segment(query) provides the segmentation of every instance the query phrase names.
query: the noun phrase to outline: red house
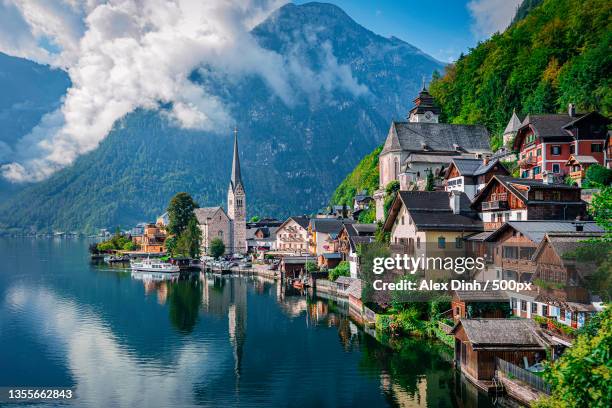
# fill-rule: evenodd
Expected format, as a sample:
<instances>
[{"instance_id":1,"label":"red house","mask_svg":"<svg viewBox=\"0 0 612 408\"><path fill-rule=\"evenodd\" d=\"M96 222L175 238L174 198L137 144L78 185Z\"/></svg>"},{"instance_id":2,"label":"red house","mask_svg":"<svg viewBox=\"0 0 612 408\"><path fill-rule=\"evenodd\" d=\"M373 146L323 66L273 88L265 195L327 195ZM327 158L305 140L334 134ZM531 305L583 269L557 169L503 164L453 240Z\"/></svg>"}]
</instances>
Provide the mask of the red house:
<instances>
[{"instance_id":1,"label":"red house","mask_svg":"<svg viewBox=\"0 0 612 408\"><path fill-rule=\"evenodd\" d=\"M596 111L585 114L576 114L573 104L569 104L568 114L528 115L521 124L514 141L514 149L519 151L519 165L521 169L521 178L543 179L543 174L560 178L570 173L572 169L568 163L570 156L592 157L598 164L605 165L606 161L606 153L604 147L607 137L607 126L610 120Z\"/></svg>"}]
</instances>

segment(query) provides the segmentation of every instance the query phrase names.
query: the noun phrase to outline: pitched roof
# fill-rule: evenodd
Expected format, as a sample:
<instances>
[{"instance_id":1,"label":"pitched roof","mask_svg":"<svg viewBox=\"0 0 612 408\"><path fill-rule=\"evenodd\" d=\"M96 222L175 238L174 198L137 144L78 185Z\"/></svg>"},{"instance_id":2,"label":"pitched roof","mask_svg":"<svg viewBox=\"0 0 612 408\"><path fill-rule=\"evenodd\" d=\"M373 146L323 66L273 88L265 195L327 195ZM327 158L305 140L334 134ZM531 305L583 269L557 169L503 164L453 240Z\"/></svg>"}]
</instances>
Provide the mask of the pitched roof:
<instances>
[{"instance_id":1,"label":"pitched roof","mask_svg":"<svg viewBox=\"0 0 612 408\"><path fill-rule=\"evenodd\" d=\"M390 131L381 154L393 151L409 151L420 152L430 150L451 152L456 151L458 146L467 151L474 152L486 152L490 151L489 142L489 134L485 127L480 125L463 125L439 123L397 122L392 122Z\"/></svg>"},{"instance_id":2,"label":"pitched roof","mask_svg":"<svg viewBox=\"0 0 612 408\"><path fill-rule=\"evenodd\" d=\"M225 212L222 207L218 206L214 207L208 207L198 208L194 210L195 215L197 220L199 224L205 224L215 215L217 211L221 210L221 211L226 218L228 218Z\"/></svg>"},{"instance_id":3,"label":"pitched roof","mask_svg":"<svg viewBox=\"0 0 612 408\"><path fill-rule=\"evenodd\" d=\"M491 170L494 166L499 164L500 168L504 170L508 174L507 168L500 163L499 158L495 158L490 160L485 164L482 159L470 158L454 158L453 161L454 165L462 176L476 176L484 174Z\"/></svg>"},{"instance_id":4,"label":"pitched roof","mask_svg":"<svg viewBox=\"0 0 612 408\"><path fill-rule=\"evenodd\" d=\"M375 241L375 237L373 236L350 236L349 239L349 244L352 251L355 252L357 248L357 245L363 244L367 244L371 243Z\"/></svg>"},{"instance_id":5,"label":"pitched roof","mask_svg":"<svg viewBox=\"0 0 612 408\"><path fill-rule=\"evenodd\" d=\"M457 297L460 301L467 302L478 302L501 301L508 301L508 296L504 291L487 289L486 291L482 290L457 290L454 292Z\"/></svg>"},{"instance_id":6,"label":"pitched roof","mask_svg":"<svg viewBox=\"0 0 612 408\"><path fill-rule=\"evenodd\" d=\"M324 233L328 233L338 234L342 230L344 223L353 223L354 220L345 219L323 218L314 218L309 221L313 231Z\"/></svg>"},{"instance_id":7,"label":"pitched roof","mask_svg":"<svg viewBox=\"0 0 612 408\"><path fill-rule=\"evenodd\" d=\"M543 348L542 340L537 333L537 327L533 320L529 319L461 319L459 323L452 329L451 333L455 333L460 326L463 327L469 341L475 349L480 348L498 348L510 346L513 347L524 347Z\"/></svg>"},{"instance_id":8,"label":"pitched roof","mask_svg":"<svg viewBox=\"0 0 612 408\"><path fill-rule=\"evenodd\" d=\"M597 164L599 163L594 157L586 155L572 155L568 161L568 163L572 161L572 160L581 164Z\"/></svg>"},{"instance_id":9,"label":"pitched roof","mask_svg":"<svg viewBox=\"0 0 612 408\"><path fill-rule=\"evenodd\" d=\"M279 228L280 228L284 227L287 223L293 220L296 223L301 227L305 229L307 229L308 226L310 221L310 218L306 216L291 216L280 225Z\"/></svg>"},{"instance_id":10,"label":"pitched roof","mask_svg":"<svg viewBox=\"0 0 612 408\"><path fill-rule=\"evenodd\" d=\"M362 281L359 279L354 279L349 286L346 291L349 296L353 296L357 299L361 299L362 295Z\"/></svg>"},{"instance_id":11,"label":"pitched roof","mask_svg":"<svg viewBox=\"0 0 612 408\"><path fill-rule=\"evenodd\" d=\"M571 134L562 127L575 119L567 114L541 114L539 115L528 115L524 120L521 127L531 126L536 134L538 136L546 138L546 137L567 136Z\"/></svg>"},{"instance_id":12,"label":"pitched roof","mask_svg":"<svg viewBox=\"0 0 612 408\"><path fill-rule=\"evenodd\" d=\"M359 223L355 223L353 224L345 224L347 225L351 225L353 230L355 231L357 235L364 236L369 236L374 234L377 228L376 224Z\"/></svg>"},{"instance_id":13,"label":"pitched roof","mask_svg":"<svg viewBox=\"0 0 612 408\"><path fill-rule=\"evenodd\" d=\"M547 241L558 256L562 259L564 255L575 250L584 244L584 241L595 238L599 238L603 236L605 231L594 223L590 223L588 228L585 222L583 226L583 231L578 232L574 229L573 231L554 231L552 230L545 232L532 258L534 261L545 246Z\"/></svg>"},{"instance_id":14,"label":"pitched roof","mask_svg":"<svg viewBox=\"0 0 612 408\"><path fill-rule=\"evenodd\" d=\"M465 193L461 193L460 198L460 214L454 214L450 206L450 196L454 193L443 191L435 191L431 192L423 191L400 191L393 204L384 225L385 231L390 231L401 206L405 206L417 228L421 230L462 230L477 231L482 229L482 222L470 208L470 201Z\"/></svg>"},{"instance_id":15,"label":"pitched roof","mask_svg":"<svg viewBox=\"0 0 612 408\"><path fill-rule=\"evenodd\" d=\"M508 221L490 235L486 240L493 241L503 232L510 228L514 229L522 234L533 242L537 244L541 242L547 232L564 233L570 233L577 236L581 233L576 231L577 222L573 221L553 220L535 220L533 221ZM594 222L585 222L581 221L578 225L582 225L584 232L590 234L599 233L603 233L603 229Z\"/></svg>"},{"instance_id":16,"label":"pitched roof","mask_svg":"<svg viewBox=\"0 0 612 408\"><path fill-rule=\"evenodd\" d=\"M466 240L471 241L484 241L496 231L484 231L467 237Z\"/></svg>"},{"instance_id":17,"label":"pitched roof","mask_svg":"<svg viewBox=\"0 0 612 408\"><path fill-rule=\"evenodd\" d=\"M340 284L349 285L354 281L358 279L346 276L339 276L335 281L335 283Z\"/></svg>"},{"instance_id":18,"label":"pitched roof","mask_svg":"<svg viewBox=\"0 0 612 408\"><path fill-rule=\"evenodd\" d=\"M504 134L514 133L515 132L521 127L521 121L517 114L516 113L514 109L511 117L504 131Z\"/></svg>"}]
</instances>

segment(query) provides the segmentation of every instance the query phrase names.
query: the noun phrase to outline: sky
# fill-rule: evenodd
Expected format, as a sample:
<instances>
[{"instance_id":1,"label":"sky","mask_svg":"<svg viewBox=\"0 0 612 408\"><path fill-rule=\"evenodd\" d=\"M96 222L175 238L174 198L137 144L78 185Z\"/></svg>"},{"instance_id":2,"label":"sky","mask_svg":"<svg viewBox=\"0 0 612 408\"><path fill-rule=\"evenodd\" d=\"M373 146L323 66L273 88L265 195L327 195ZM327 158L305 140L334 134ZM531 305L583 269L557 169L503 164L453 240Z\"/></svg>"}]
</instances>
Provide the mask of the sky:
<instances>
[{"instance_id":1,"label":"sky","mask_svg":"<svg viewBox=\"0 0 612 408\"><path fill-rule=\"evenodd\" d=\"M417 47L442 62L453 62L461 53L465 53L479 41L487 38L496 31L503 31L512 19L521 0L390 0L326 0L340 7L361 25L376 33L386 37L395 36ZM298 5L307 1L296 1Z\"/></svg>"}]
</instances>

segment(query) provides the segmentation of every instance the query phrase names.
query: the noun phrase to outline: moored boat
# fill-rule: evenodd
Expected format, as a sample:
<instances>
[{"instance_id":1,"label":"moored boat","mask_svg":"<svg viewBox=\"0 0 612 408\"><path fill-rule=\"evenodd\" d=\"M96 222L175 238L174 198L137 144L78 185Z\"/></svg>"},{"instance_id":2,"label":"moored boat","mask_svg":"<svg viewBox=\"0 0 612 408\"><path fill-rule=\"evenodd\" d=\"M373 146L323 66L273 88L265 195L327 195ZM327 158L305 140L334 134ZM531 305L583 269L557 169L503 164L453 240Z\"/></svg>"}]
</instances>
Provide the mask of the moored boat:
<instances>
[{"instance_id":1,"label":"moored boat","mask_svg":"<svg viewBox=\"0 0 612 408\"><path fill-rule=\"evenodd\" d=\"M132 271L158 272L169 273L176 273L180 271L179 265L174 265L170 263L162 261L158 259L153 259L148 258L140 260L135 260L130 263Z\"/></svg>"}]
</instances>

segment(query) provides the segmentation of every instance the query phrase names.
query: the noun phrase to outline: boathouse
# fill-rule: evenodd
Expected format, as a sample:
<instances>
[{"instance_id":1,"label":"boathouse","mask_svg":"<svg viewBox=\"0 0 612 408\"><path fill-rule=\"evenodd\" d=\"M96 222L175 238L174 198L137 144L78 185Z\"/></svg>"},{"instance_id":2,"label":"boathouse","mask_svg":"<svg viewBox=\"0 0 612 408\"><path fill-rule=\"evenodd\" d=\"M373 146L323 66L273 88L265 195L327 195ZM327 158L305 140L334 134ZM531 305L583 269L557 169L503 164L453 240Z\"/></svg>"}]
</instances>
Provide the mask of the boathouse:
<instances>
[{"instance_id":1,"label":"boathouse","mask_svg":"<svg viewBox=\"0 0 612 408\"><path fill-rule=\"evenodd\" d=\"M502 318L509 317L511 313L510 303L509 298L503 290L458 290L453 292L452 302L453 318L455 322L465 318Z\"/></svg>"},{"instance_id":2,"label":"boathouse","mask_svg":"<svg viewBox=\"0 0 612 408\"><path fill-rule=\"evenodd\" d=\"M450 332L455 338L455 362L470 381L482 386L484 381L491 381L495 375L496 363L496 357L521 367L530 366L544 359L546 355L545 350L546 343L543 337L539 334L537 325L531 320L525 319L461 319Z\"/></svg>"}]
</instances>

